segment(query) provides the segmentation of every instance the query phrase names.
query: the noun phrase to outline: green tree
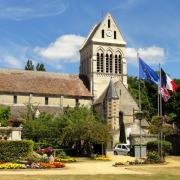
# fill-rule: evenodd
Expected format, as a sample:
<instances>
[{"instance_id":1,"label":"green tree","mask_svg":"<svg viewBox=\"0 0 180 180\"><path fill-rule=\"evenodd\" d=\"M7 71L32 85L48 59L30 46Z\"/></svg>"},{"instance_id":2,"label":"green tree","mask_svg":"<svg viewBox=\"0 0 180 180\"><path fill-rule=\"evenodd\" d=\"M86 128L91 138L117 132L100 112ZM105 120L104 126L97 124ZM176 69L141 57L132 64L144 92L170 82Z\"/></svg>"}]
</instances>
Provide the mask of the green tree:
<instances>
[{"instance_id":1,"label":"green tree","mask_svg":"<svg viewBox=\"0 0 180 180\"><path fill-rule=\"evenodd\" d=\"M44 64L42 64L38 63L36 67L36 70L39 71L46 71Z\"/></svg>"},{"instance_id":2,"label":"green tree","mask_svg":"<svg viewBox=\"0 0 180 180\"><path fill-rule=\"evenodd\" d=\"M156 114L157 114L157 86L153 84L148 83L142 80L140 82L140 86L141 104L142 110L149 111L151 117L152 116ZM128 76L128 88L131 94L134 98L137 103L139 103L139 81L137 77Z\"/></svg>"},{"instance_id":3,"label":"green tree","mask_svg":"<svg viewBox=\"0 0 180 180\"><path fill-rule=\"evenodd\" d=\"M109 130L110 130L106 123L101 120L95 116L91 110L85 107L78 107L74 108L67 108L64 113L64 115L57 121L62 124L66 126L62 129L62 140L61 144L66 145L70 148L73 146L77 153L86 152L87 154L91 154L92 152L92 148L93 144L106 144L110 139ZM60 126L58 129L61 130ZM66 125L64 124L67 123Z\"/></svg>"},{"instance_id":4,"label":"green tree","mask_svg":"<svg viewBox=\"0 0 180 180\"><path fill-rule=\"evenodd\" d=\"M164 116L161 117L157 116L153 116L152 121L151 119L150 131L151 133L156 134L157 134L162 131L163 135L166 136L172 135L176 133L176 129L174 129L172 125L168 123L170 121L170 117Z\"/></svg>"},{"instance_id":5,"label":"green tree","mask_svg":"<svg viewBox=\"0 0 180 180\"><path fill-rule=\"evenodd\" d=\"M22 134L23 138L35 140L33 141L37 142L41 142L45 143L50 144L54 147L65 147L69 149L73 147L77 154L81 154L82 152L86 152L89 156L92 152L93 144L106 144L110 140L110 136L109 131L110 130L109 126L99 118L97 118L89 108L79 106L81 107L69 108L65 108L63 113L55 116L46 113L42 113L39 117L34 119L29 116L23 116L28 118L23 126L23 130Z\"/></svg>"},{"instance_id":6,"label":"green tree","mask_svg":"<svg viewBox=\"0 0 180 180\"><path fill-rule=\"evenodd\" d=\"M26 66L25 65L25 70L29 70L34 71L34 66L32 60L28 60Z\"/></svg>"},{"instance_id":7,"label":"green tree","mask_svg":"<svg viewBox=\"0 0 180 180\"><path fill-rule=\"evenodd\" d=\"M5 106L0 106L0 120L1 126L7 126L8 124L8 119L10 118L11 114L10 107L8 106L9 107Z\"/></svg>"}]
</instances>

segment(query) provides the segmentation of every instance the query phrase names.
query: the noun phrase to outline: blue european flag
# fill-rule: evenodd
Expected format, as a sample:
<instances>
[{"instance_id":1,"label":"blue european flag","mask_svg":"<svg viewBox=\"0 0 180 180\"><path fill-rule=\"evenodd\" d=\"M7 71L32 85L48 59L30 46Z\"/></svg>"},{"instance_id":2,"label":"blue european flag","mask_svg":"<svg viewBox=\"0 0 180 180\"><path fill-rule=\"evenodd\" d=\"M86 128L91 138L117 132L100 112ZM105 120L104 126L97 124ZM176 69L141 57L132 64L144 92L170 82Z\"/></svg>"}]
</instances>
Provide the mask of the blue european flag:
<instances>
[{"instance_id":1,"label":"blue european flag","mask_svg":"<svg viewBox=\"0 0 180 180\"><path fill-rule=\"evenodd\" d=\"M158 84L159 78L159 77L155 71L149 66L140 58L139 59L139 79L143 79L149 81L147 82Z\"/></svg>"}]
</instances>

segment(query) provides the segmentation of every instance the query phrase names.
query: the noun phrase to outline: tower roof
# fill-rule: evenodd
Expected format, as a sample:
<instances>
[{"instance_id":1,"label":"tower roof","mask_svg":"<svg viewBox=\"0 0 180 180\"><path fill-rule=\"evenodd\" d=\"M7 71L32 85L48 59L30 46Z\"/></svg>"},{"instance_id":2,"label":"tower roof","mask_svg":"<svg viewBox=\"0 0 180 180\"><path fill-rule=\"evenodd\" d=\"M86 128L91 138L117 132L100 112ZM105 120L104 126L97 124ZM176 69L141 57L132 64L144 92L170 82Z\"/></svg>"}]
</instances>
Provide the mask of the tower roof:
<instances>
[{"instance_id":1,"label":"tower roof","mask_svg":"<svg viewBox=\"0 0 180 180\"><path fill-rule=\"evenodd\" d=\"M107 96L106 94L107 99L119 99L119 97L117 93L116 89L113 82L111 81L113 80L110 80L109 85L107 91Z\"/></svg>"},{"instance_id":2,"label":"tower roof","mask_svg":"<svg viewBox=\"0 0 180 180\"><path fill-rule=\"evenodd\" d=\"M123 36L119 27L115 21L112 15L108 12L104 17L102 21L94 26L93 27L90 32L86 39L82 45L80 49L80 51L88 44L92 41L92 42L103 43L117 44L124 45L125 47L126 43L125 40ZM103 29L107 30L107 21L109 18L112 22L114 28L116 29L118 38L117 37L116 41L105 38L101 38L97 37L97 34Z\"/></svg>"}]
</instances>

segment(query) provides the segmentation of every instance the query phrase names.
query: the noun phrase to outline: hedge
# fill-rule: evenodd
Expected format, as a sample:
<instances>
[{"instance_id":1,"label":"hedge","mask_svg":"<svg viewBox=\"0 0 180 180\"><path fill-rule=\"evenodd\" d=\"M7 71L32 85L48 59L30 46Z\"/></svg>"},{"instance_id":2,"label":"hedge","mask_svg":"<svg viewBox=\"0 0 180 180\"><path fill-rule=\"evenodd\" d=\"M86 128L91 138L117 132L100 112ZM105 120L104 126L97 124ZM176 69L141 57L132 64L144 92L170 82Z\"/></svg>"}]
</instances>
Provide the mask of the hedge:
<instances>
[{"instance_id":1,"label":"hedge","mask_svg":"<svg viewBox=\"0 0 180 180\"><path fill-rule=\"evenodd\" d=\"M21 141L0 141L0 162L11 162L16 161L22 158L24 158L31 157L33 153L33 145L34 145L33 141L27 140L23 140Z\"/></svg>"},{"instance_id":2,"label":"hedge","mask_svg":"<svg viewBox=\"0 0 180 180\"><path fill-rule=\"evenodd\" d=\"M158 151L158 142L160 147L161 142L156 140L157 141L152 141L147 143L147 150L152 152L153 151L159 152ZM169 153L170 153L170 152L172 149L172 143L168 141L162 141L162 147L163 155L165 155Z\"/></svg>"}]
</instances>

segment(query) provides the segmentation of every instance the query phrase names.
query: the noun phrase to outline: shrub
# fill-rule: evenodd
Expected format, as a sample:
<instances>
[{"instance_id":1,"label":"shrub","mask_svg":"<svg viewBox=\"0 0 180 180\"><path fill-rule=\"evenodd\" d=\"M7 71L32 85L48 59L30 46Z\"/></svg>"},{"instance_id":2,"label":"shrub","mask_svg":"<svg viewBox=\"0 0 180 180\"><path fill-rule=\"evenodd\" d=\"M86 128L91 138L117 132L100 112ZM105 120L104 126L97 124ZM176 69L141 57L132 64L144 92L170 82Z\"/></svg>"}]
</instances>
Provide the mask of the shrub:
<instances>
[{"instance_id":1,"label":"shrub","mask_svg":"<svg viewBox=\"0 0 180 180\"><path fill-rule=\"evenodd\" d=\"M164 156L169 153L170 153L170 152L172 148L172 143L168 141L162 141L162 146L163 156ZM158 142L160 146L161 142L159 141L150 141L152 142L148 142L147 145L147 150L150 151L154 151L158 152Z\"/></svg>"},{"instance_id":2,"label":"shrub","mask_svg":"<svg viewBox=\"0 0 180 180\"><path fill-rule=\"evenodd\" d=\"M50 147L51 147L51 144L43 142L44 143L39 142L38 143L34 143L34 148L32 149L37 150L45 148Z\"/></svg>"},{"instance_id":3,"label":"shrub","mask_svg":"<svg viewBox=\"0 0 180 180\"><path fill-rule=\"evenodd\" d=\"M150 163L159 163L161 160L159 154L155 151L151 151L153 152L148 152L147 157L147 161Z\"/></svg>"},{"instance_id":4,"label":"shrub","mask_svg":"<svg viewBox=\"0 0 180 180\"><path fill-rule=\"evenodd\" d=\"M10 118L8 121L9 126L14 127L19 127L24 121L21 119L14 118Z\"/></svg>"},{"instance_id":5,"label":"shrub","mask_svg":"<svg viewBox=\"0 0 180 180\"><path fill-rule=\"evenodd\" d=\"M67 156L66 152L62 149L57 149L56 152L56 156L61 157L66 157Z\"/></svg>"},{"instance_id":6,"label":"shrub","mask_svg":"<svg viewBox=\"0 0 180 180\"><path fill-rule=\"evenodd\" d=\"M21 140L23 141L0 141L0 162L11 162L16 161L22 158L27 158L32 156L33 152L33 141L25 140Z\"/></svg>"},{"instance_id":7,"label":"shrub","mask_svg":"<svg viewBox=\"0 0 180 180\"><path fill-rule=\"evenodd\" d=\"M37 153L42 154L47 154L49 156L53 154L55 150L51 147L46 148L42 149L41 149L37 151Z\"/></svg>"}]
</instances>

